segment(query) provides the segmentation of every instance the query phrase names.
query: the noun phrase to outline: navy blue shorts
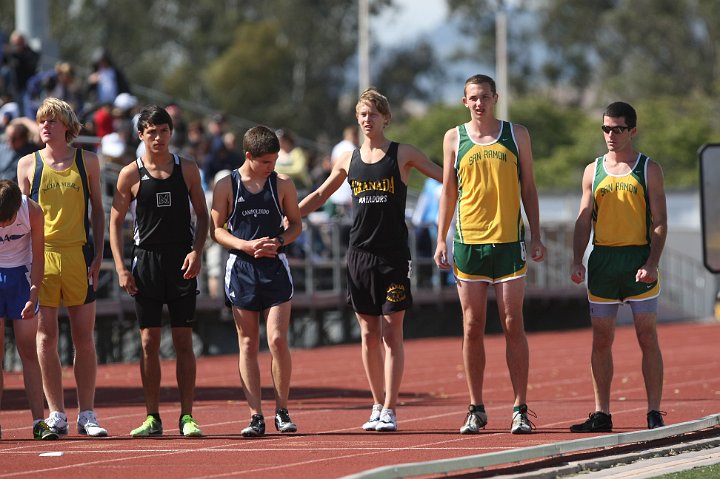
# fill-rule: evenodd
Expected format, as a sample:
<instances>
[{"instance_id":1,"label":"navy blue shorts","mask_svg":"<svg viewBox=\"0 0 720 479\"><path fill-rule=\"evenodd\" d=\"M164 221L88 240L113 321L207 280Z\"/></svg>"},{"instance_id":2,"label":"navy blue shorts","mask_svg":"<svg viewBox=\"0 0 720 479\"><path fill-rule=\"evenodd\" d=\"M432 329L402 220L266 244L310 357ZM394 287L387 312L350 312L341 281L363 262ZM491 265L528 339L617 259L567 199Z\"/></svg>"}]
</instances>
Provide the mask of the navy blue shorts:
<instances>
[{"instance_id":1,"label":"navy blue shorts","mask_svg":"<svg viewBox=\"0 0 720 479\"><path fill-rule=\"evenodd\" d=\"M5 318L11 320L20 320L22 311L29 298L30 291L29 272L27 266L20 266L11 268L0 268L0 318Z\"/></svg>"},{"instance_id":2,"label":"navy blue shorts","mask_svg":"<svg viewBox=\"0 0 720 479\"><path fill-rule=\"evenodd\" d=\"M231 253L226 264L225 279L225 293L227 301L233 306L239 309L260 312L290 300L293 295L293 283L287 259L284 253L279 254L277 258L253 258L243 253L237 254Z\"/></svg>"}]
</instances>

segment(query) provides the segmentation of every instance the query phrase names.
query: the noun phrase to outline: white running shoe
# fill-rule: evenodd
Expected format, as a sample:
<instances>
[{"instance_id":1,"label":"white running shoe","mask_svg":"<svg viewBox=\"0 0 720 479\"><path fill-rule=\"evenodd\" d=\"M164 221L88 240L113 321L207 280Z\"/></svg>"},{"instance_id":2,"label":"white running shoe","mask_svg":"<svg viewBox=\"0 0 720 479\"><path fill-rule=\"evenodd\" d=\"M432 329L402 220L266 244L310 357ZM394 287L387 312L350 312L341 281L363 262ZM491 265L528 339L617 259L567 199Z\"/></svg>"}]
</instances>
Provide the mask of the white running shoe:
<instances>
[{"instance_id":1,"label":"white running shoe","mask_svg":"<svg viewBox=\"0 0 720 479\"><path fill-rule=\"evenodd\" d=\"M397 430L397 421L395 413L392 409L383 409L380 414L380 418L376 426L375 430L381 432L391 432Z\"/></svg>"},{"instance_id":2,"label":"white running shoe","mask_svg":"<svg viewBox=\"0 0 720 479\"><path fill-rule=\"evenodd\" d=\"M379 421L382 409L382 404L373 404L372 411L368 421L363 424L362 428L366 431L374 431Z\"/></svg>"},{"instance_id":3,"label":"white running shoe","mask_svg":"<svg viewBox=\"0 0 720 479\"><path fill-rule=\"evenodd\" d=\"M54 411L49 414L49 417L45 421L51 432L60 435L68 435L68 425L67 416L62 412L58 411Z\"/></svg>"},{"instance_id":4,"label":"white running shoe","mask_svg":"<svg viewBox=\"0 0 720 479\"><path fill-rule=\"evenodd\" d=\"M512 420L511 433L514 434L530 434L535 427L528 417L530 415L536 417L535 413L529 410L526 405L521 405L519 410L514 412Z\"/></svg>"},{"instance_id":5,"label":"white running shoe","mask_svg":"<svg viewBox=\"0 0 720 479\"><path fill-rule=\"evenodd\" d=\"M95 413L91 409L80 413L78 417L77 426L78 434L85 435L92 437L104 437L108 436L107 430L101 427L98 423Z\"/></svg>"},{"instance_id":6,"label":"white running shoe","mask_svg":"<svg viewBox=\"0 0 720 479\"><path fill-rule=\"evenodd\" d=\"M478 434L482 428L486 427L488 420L486 412L480 409L480 406L470 405L469 407L467 416L464 424L460 429L460 434Z\"/></svg>"}]
</instances>

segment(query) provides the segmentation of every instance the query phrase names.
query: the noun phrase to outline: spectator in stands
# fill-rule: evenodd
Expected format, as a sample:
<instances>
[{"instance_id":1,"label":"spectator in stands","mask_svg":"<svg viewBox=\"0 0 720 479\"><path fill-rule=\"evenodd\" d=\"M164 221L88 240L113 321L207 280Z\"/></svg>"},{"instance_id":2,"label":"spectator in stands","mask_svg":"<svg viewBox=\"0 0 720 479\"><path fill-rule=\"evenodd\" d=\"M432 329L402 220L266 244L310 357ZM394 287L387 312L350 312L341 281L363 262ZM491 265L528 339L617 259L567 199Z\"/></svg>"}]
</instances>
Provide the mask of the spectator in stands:
<instances>
[{"instance_id":1,"label":"spectator in stands","mask_svg":"<svg viewBox=\"0 0 720 479\"><path fill-rule=\"evenodd\" d=\"M224 286L225 266L228 256L228 252L225 248L212 239L206 242L206 248L205 252L208 287L208 293L211 298L224 298ZM216 173L210 185L210 189L205 192L207 206L209 210L212 208L212 199L214 186L223 178L231 174L231 170L224 169ZM223 313L229 310L224 308Z\"/></svg>"},{"instance_id":2,"label":"spectator in stands","mask_svg":"<svg viewBox=\"0 0 720 479\"><path fill-rule=\"evenodd\" d=\"M10 37L10 47L5 60L9 70L10 85L9 92L20 106L20 111L24 111L22 103L28 81L37 71L40 56L27 43L25 35L18 31L14 31Z\"/></svg>"},{"instance_id":3,"label":"spectator in stands","mask_svg":"<svg viewBox=\"0 0 720 479\"><path fill-rule=\"evenodd\" d=\"M101 48L94 54L92 63L93 71L89 76L87 81L88 87L88 96L94 105L111 105L119 94L125 92L130 92L130 87L122 71L114 63L109 52Z\"/></svg>"},{"instance_id":4,"label":"spectator in stands","mask_svg":"<svg viewBox=\"0 0 720 479\"><path fill-rule=\"evenodd\" d=\"M16 119L6 127L4 135L4 141L0 145L0 179L8 179L17 182L17 166L20 159L40 148L31 141L30 130L23 122Z\"/></svg>"},{"instance_id":5,"label":"spectator in stands","mask_svg":"<svg viewBox=\"0 0 720 479\"><path fill-rule=\"evenodd\" d=\"M339 189L334 193L330 197L327 205L330 216L339 215L341 216L349 214L352 203L352 192L350 186L347 182L343 182ZM344 128L343 133L343 139L333 147L330 158L331 168L345 153L353 151L358 148L359 141L357 125L349 125Z\"/></svg>"},{"instance_id":6,"label":"spectator in stands","mask_svg":"<svg viewBox=\"0 0 720 479\"><path fill-rule=\"evenodd\" d=\"M287 174L293 181L298 191L298 196L302 199L312 185L312 181L309 172L309 168L307 156L301 147L297 146L293 134L286 130L280 129L275 132L280 142L280 150L276 165L276 170L278 173Z\"/></svg>"},{"instance_id":7,"label":"spectator in stands","mask_svg":"<svg viewBox=\"0 0 720 479\"><path fill-rule=\"evenodd\" d=\"M2 132L5 128L12 120L21 117L18 103L13 100L13 98L8 95L4 95L0 97L0 132Z\"/></svg>"},{"instance_id":8,"label":"spectator in stands","mask_svg":"<svg viewBox=\"0 0 720 479\"><path fill-rule=\"evenodd\" d=\"M36 74L28 80L24 101L24 115L28 117L34 117L38 107L46 97L54 97L66 101L76 111L78 115L82 115L83 101L83 93L81 85L74 73L74 69L70 63L62 62L57 64L51 69L42 71Z\"/></svg>"},{"instance_id":9,"label":"spectator in stands","mask_svg":"<svg viewBox=\"0 0 720 479\"><path fill-rule=\"evenodd\" d=\"M174 103L171 103L166 106L166 110L171 117L174 125L173 134L171 140L171 147L170 149L172 153L181 154L181 153L185 147L188 140L188 125L183 116L183 111L180 106Z\"/></svg>"},{"instance_id":10,"label":"spectator in stands","mask_svg":"<svg viewBox=\"0 0 720 479\"><path fill-rule=\"evenodd\" d=\"M217 173L223 170L233 170L239 168L243 163L243 159L236 147L236 138L234 133L230 132L224 132L221 137L221 141L206 157L202 167L203 177L206 185L205 190L212 191L211 184Z\"/></svg>"}]
</instances>

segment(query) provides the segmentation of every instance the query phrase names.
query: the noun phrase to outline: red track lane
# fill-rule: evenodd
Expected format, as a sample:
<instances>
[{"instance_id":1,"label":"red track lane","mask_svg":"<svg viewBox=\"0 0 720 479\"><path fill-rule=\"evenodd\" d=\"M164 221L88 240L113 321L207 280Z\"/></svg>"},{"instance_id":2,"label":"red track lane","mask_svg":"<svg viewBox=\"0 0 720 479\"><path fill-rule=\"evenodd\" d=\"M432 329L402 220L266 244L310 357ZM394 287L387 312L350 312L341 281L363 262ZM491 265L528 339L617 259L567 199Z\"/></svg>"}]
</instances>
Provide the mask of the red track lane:
<instances>
[{"instance_id":1,"label":"red track lane","mask_svg":"<svg viewBox=\"0 0 720 479\"><path fill-rule=\"evenodd\" d=\"M30 415L26 407L21 373L6 373L1 423L3 438L0 442L0 479L30 477L51 473L52 479L101 477L199 479L235 477L270 478L333 478L387 465L459 457L581 438L567 431L570 424L584 420L594 405L589 367L590 330L529 334L531 357L529 407L537 414L535 434L517 437L509 433L513 395L505 362L505 349L503 336L486 337L487 363L484 398L489 417L488 429L475 437L458 434L469 401L462 367L461 338L437 338L406 341L406 367L398 410L399 431L395 433L366 433L359 428L369 415L371 400L357 344L293 351L293 375L290 411L300 430L297 434L279 435L272 424L273 405L268 353L261 354L265 414L268 418L268 435L258 439L242 438L239 433L250 417L240 389L236 356L200 357L194 414L207 437L193 439L178 437L177 418L179 411L174 361L163 362L162 414L166 435L160 438L132 439L127 433L142 422L145 412L137 364L102 365L98 370L97 411L101 424L109 429L111 437L100 439L81 438L74 430L63 440L52 442L32 441ZM658 328L665 361L664 408L668 424L701 418L720 411L720 354L720 322L663 324ZM645 428L646 401L640 366L641 357L632 327L618 327L614 349L615 369L612 396L612 412L616 433ZM76 420L73 373L68 368L65 372L66 402L71 420ZM46 452L63 452L61 456L41 457Z\"/></svg>"}]
</instances>

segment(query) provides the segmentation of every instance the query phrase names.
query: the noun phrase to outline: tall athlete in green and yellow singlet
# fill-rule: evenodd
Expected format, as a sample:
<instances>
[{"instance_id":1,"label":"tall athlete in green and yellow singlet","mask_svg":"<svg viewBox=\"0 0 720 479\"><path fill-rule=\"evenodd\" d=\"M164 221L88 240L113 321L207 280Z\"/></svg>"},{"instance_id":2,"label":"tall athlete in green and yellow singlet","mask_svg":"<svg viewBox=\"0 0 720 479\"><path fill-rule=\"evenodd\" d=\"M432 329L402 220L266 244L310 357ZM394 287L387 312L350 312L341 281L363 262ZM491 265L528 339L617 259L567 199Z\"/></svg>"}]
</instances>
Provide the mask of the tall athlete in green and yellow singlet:
<instances>
[{"instance_id":1,"label":"tall athlete in green and yellow singlet","mask_svg":"<svg viewBox=\"0 0 720 479\"><path fill-rule=\"evenodd\" d=\"M586 166L582 182L582 197L574 234L574 260L571 271L571 279L578 284L585 280L586 270L582 262L590 235L594 230L593 249L588 261L587 280L593 335L591 362L595 396L595 410L586 421L571 427L572 432L606 432L612 430L610 410L610 389L613 372L612 347L618 305L627 302L631 307L638 340L643 354L642 368L648 401L647 424L650 429L664 425L660 407L663 379L663 363L656 330L657 298L659 294L658 267L667 234L666 207L662 171L659 165L634 149L632 141L637 132L637 114L628 103L618 102L609 105L603 115L603 130L608 152Z\"/></svg>"},{"instance_id":2,"label":"tall athlete in green and yellow singlet","mask_svg":"<svg viewBox=\"0 0 720 479\"><path fill-rule=\"evenodd\" d=\"M454 214L457 209L453 256L458 292L463 311L463 357L471 403L465 422L459 431L464 434L478 433L488 422L482 398L485 362L484 341L488 287L493 284L499 306L500 318L507 342L507 361L515 397L513 410L511 432L518 435L533 432L526 403L529 363L529 350L524 328L522 310L525 289L526 249L521 203L525 210L530 228L530 251L533 261L542 261L545 253L540 231L538 198L532 170L532 156L529 133L525 127L497 119L494 112L498 97L493 79L484 75L474 75L465 82L463 103L470 111L470 121L447 131L443 143L444 161L443 186L438 215L438 242L434 259L439 268L449 270L448 249L445 238Z\"/></svg>"}]
</instances>

